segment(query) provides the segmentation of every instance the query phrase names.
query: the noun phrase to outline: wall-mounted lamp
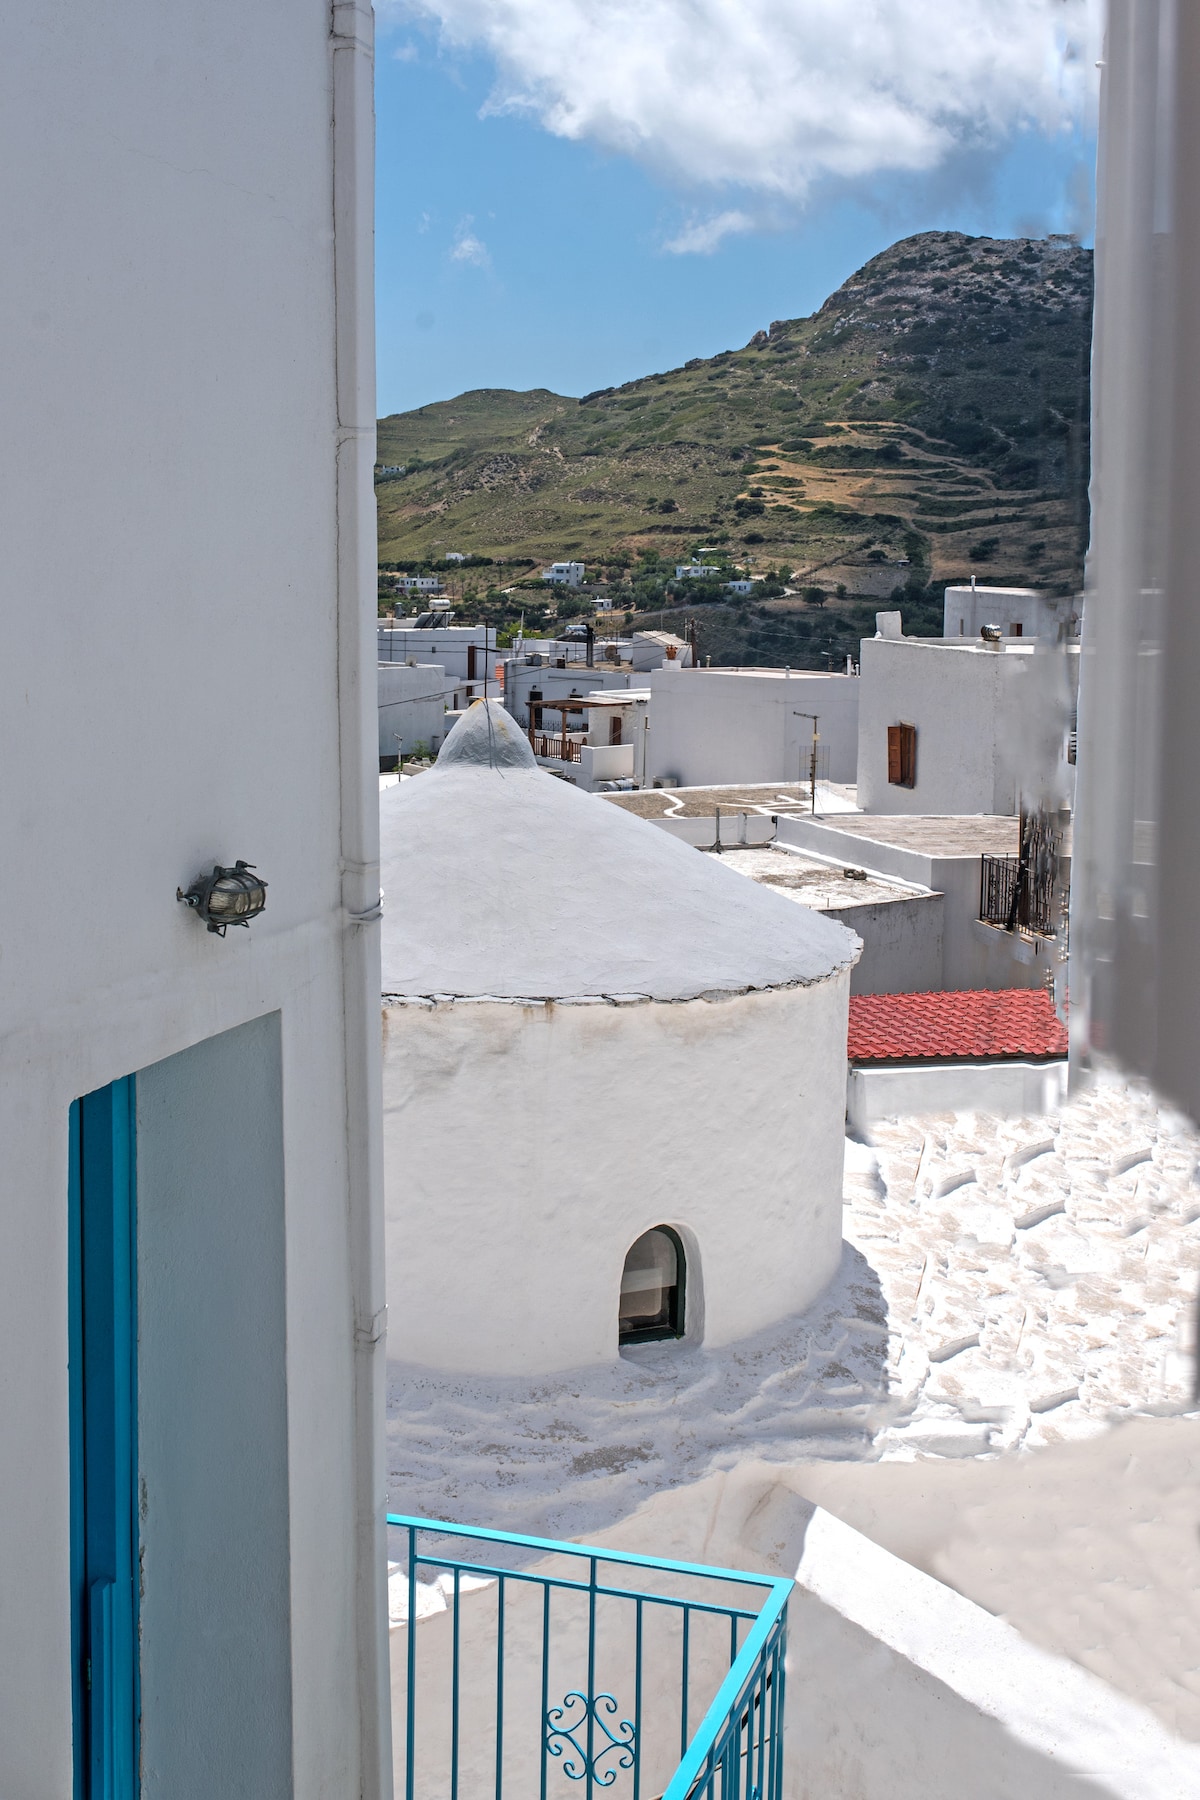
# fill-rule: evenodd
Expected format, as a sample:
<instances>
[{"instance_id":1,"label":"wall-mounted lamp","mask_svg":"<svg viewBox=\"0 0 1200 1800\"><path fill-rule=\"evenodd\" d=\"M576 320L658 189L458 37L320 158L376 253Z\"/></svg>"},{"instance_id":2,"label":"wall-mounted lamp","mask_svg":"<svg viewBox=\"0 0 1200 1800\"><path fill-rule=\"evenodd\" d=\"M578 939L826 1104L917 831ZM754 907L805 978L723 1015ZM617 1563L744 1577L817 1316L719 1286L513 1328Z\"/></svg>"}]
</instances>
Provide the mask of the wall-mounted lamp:
<instances>
[{"instance_id":1,"label":"wall-mounted lamp","mask_svg":"<svg viewBox=\"0 0 1200 1800\"><path fill-rule=\"evenodd\" d=\"M223 936L229 925L245 926L265 909L267 884L253 872L254 866L239 858L233 867L214 866L210 875L197 877L187 891L177 888L177 899L196 911L210 932Z\"/></svg>"}]
</instances>

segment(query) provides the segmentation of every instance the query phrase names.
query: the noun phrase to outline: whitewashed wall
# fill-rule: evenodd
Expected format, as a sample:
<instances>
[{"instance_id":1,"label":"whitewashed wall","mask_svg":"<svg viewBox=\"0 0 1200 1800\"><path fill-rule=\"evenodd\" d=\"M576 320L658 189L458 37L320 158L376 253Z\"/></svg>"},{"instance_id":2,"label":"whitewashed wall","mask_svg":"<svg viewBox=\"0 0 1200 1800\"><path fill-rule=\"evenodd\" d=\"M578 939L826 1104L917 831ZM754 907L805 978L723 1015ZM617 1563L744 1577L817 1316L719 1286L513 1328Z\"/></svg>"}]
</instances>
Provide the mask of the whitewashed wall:
<instances>
[{"instance_id":1,"label":"whitewashed wall","mask_svg":"<svg viewBox=\"0 0 1200 1800\"><path fill-rule=\"evenodd\" d=\"M793 782L808 778L812 724L801 712L818 714L822 761L819 774L835 782L854 783L858 750L859 678L806 671L694 669L684 675L664 668L650 675L651 713L647 783L669 774L683 786L731 783Z\"/></svg>"},{"instance_id":2,"label":"whitewashed wall","mask_svg":"<svg viewBox=\"0 0 1200 1800\"><path fill-rule=\"evenodd\" d=\"M7 16L0 60L0 177L8 254L0 263L0 403L7 453L0 489L0 762L0 909L6 921L0 957L0 1358L9 1375L0 1386L0 1793L38 1798L71 1792L67 1329L67 1119L73 1098L265 1014L278 1013L283 1099L289 1477L291 1745L295 1796L382 1795L388 1761L382 1578L381 1346L375 930L351 922L377 894L371 257L371 18L367 6L220 0L188 9L135 0L107 9L68 1ZM251 931L208 936L174 897L206 865L240 856L255 861L270 884L268 911ZM177 1630L195 1623L181 1587ZM215 1688L209 1738L223 1729Z\"/></svg>"},{"instance_id":3,"label":"whitewashed wall","mask_svg":"<svg viewBox=\"0 0 1200 1800\"><path fill-rule=\"evenodd\" d=\"M1077 626L1081 608L1079 602L1024 588L972 587L967 584L947 586L944 595L943 636L979 640L982 625L994 624L1008 637L1013 635L1012 626L1020 624L1023 639L1042 638L1057 641L1060 627L1069 628L1072 619Z\"/></svg>"},{"instance_id":4,"label":"whitewashed wall","mask_svg":"<svg viewBox=\"0 0 1200 1800\"><path fill-rule=\"evenodd\" d=\"M629 668L588 668L583 659L566 661L564 669L544 664L539 667L510 660L504 663L504 704L522 726L529 726L529 693L537 689L545 701L560 701L574 694L586 695L594 692L646 687L646 678ZM545 721L552 730L560 723L561 714L545 715ZM565 646L555 646L560 652Z\"/></svg>"},{"instance_id":5,"label":"whitewashed wall","mask_svg":"<svg viewBox=\"0 0 1200 1800\"><path fill-rule=\"evenodd\" d=\"M1035 1647L1009 1625L818 1508L807 1524L790 1609L785 1800L826 1800L831 1793L863 1800L1049 1800L1182 1800L1200 1787L1200 1747L1173 1738L1152 1715L1073 1662Z\"/></svg>"},{"instance_id":6,"label":"whitewashed wall","mask_svg":"<svg viewBox=\"0 0 1200 1800\"><path fill-rule=\"evenodd\" d=\"M1073 688L1078 683L1078 655L1013 641L999 648L915 638L876 638L862 640L858 740L858 804L867 812L920 815L1005 814L1016 812L1022 797L1059 804L1070 800L1074 773L1065 760ZM917 728L916 785L910 788L888 783L887 727L903 722Z\"/></svg>"},{"instance_id":7,"label":"whitewashed wall","mask_svg":"<svg viewBox=\"0 0 1200 1800\"><path fill-rule=\"evenodd\" d=\"M405 663L412 657L423 663L438 663L453 680L466 681L469 651L475 649L476 680L482 683L485 666L490 689L495 687L495 665L499 658L495 644L495 631L493 627L460 625L411 629L398 623L380 622L377 627L378 658L381 663Z\"/></svg>"},{"instance_id":8,"label":"whitewashed wall","mask_svg":"<svg viewBox=\"0 0 1200 1800\"><path fill-rule=\"evenodd\" d=\"M384 1088L390 1357L452 1369L515 1373L569 1368L616 1358L619 1285L626 1251L641 1233L663 1222L678 1229L689 1251L687 1332L715 1344L729 1343L807 1304L829 1280L840 1256L847 972L816 985L679 1003L413 1003L384 1005Z\"/></svg>"},{"instance_id":9,"label":"whitewashed wall","mask_svg":"<svg viewBox=\"0 0 1200 1800\"><path fill-rule=\"evenodd\" d=\"M377 673L378 711L378 751L380 759L394 759L401 752L409 753L420 743L433 750L439 748L446 729L445 670L439 665L380 662Z\"/></svg>"},{"instance_id":10,"label":"whitewashed wall","mask_svg":"<svg viewBox=\"0 0 1200 1800\"><path fill-rule=\"evenodd\" d=\"M783 1800L1110 1800L1184 1800L1200 1790L1200 1746L1175 1738L1151 1713L1069 1659L1037 1648L1009 1625L802 1497L803 1472L746 1461L731 1470L655 1496L618 1525L592 1539L603 1546L725 1567L796 1575L790 1607Z\"/></svg>"},{"instance_id":11,"label":"whitewashed wall","mask_svg":"<svg viewBox=\"0 0 1200 1800\"><path fill-rule=\"evenodd\" d=\"M1048 968L1057 960L1057 946L1050 940L1031 945L979 920L981 865L979 855L937 857L839 831L833 820L795 818L779 820L777 841L921 886L941 898L940 908L912 914L910 929L890 923L891 906L879 906L876 920L866 908L833 915L859 933L865 943L862 963L873 986L855 986L854 992L920 991L907 982L933 974L930 989L1001 989L1045 986Z\"/></svg>"}]
</instances>

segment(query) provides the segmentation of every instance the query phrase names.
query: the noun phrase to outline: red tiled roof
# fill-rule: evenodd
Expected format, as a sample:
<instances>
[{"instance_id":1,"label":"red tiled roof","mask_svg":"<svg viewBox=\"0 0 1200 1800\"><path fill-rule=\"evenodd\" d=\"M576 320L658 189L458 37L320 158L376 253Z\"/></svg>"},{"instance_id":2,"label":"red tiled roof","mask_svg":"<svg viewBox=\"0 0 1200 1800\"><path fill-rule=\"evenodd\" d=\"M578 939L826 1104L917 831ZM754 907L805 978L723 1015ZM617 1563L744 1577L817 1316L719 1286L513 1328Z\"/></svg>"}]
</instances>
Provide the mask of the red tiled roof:
<instances>
[{"instance_id":1,"label":"red tiled roof","mask_svg":"<svg viewBox=\"0 0 1200 1800\"><path fill-rule=\"evenodd\" d=\"M1001 991L960 991L850 996L848 1057L854 1063L958 1059L973 1060L1011 1057L1038 1058L1064 1057L1067 1052L1067 1032L1055 1014L1049 994L1043 990L1009 990Z\"/></svg>"}]
</instances>

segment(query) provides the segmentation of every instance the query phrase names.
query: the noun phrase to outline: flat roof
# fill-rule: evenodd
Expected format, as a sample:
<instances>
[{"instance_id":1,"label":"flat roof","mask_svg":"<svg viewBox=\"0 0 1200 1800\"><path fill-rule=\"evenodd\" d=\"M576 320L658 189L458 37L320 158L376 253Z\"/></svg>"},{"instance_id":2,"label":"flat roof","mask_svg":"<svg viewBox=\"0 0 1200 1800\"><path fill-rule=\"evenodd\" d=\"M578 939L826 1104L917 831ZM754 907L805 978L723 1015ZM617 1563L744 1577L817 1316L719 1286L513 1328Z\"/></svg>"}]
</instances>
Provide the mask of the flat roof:
<instances>
[{"instance_id":1,"label":"flat roof","mask_svg":"<svg viewBox=\"0 0 1200 1800\"><path fill-rule=\"evenodd\" d=\"M849 875L844 871L854 865L836 866L782 847L771 846L723 850L720 861L737 873L769 887L786 898L821 912L835 912L856 906L933 899L932 890L915 888L876 874Z\"/></svg>"},{"instance_id":2,"label":"flat roof","mask_svg":"<svg viewBox=\"0 0 1200 1800\"><path fill-rule=\"evenodd\" d=\"M600 796L608 801L645 818L672 817L712 817L719 805L723 813L743 810L775 815L808 814L811 801L809 783L776 782L759 784L737 784L640 790ZM833 783L818 779L818 800L833 795L851 809L855 803L854 785ZM846 814L829 812L829 822L840 821Z\"/></svg>"},{"instance_id":3,"label":"flat roof","mask_svg":"<svg viewBox=\"0 0 1200 1800\"><path fill-rule=\"evenodd\" d=\"M726 666L689 669L688 673L716 676L749 676L774 679L831 681L831 679L853 681L860 679L857 674L848 674L843 670L828 671L798 668L784 668L745 666L727 667Z\"/></svg>"},{"instance_id":4,"label":"flat roof","mask_svg":"<svg viewBox=\"0 0 1200 1800\"><path fill-rule=\"evenodd\" d=\"M927 816L923 815L886 815L855 813L847 815L818 816L814 824L877 843L934 856L951 856L976 854L1015 855L1019 853L1020 823L1016 816L968 815Z\"/></svg>"}]
</instances>

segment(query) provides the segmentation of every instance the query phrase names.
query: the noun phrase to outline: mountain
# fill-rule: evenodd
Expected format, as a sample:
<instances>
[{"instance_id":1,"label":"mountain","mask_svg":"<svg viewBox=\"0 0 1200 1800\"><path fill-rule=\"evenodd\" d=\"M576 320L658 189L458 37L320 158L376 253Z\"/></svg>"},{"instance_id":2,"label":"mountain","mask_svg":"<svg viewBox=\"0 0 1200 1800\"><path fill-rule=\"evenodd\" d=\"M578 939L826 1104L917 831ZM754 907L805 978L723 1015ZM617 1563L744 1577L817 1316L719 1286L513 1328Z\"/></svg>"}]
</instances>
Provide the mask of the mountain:
<instances>
[{"instance_id":1,"label":"mountain","mask_svg":"<svg viewBox=\"0 0 1200 1800\"><path fill-rule=\"evenodd\" d=\"M792 570L792 586L822 586L832 608L887 596L899 585L928 626L936 593L946 581L971 576L1068 592L1080 585L1086 540L1092 255L1067 238L997 240L937 232L908 237L865 264L810 317L774 322L737 349L576 399L543 391L480 390L378 422L380 560L401 563L440 558L449 549L509 562L575 557L595 566L630 564L640 553L682 559L699 544L722 544L737 561Z\"/></svg>"}]
</instances>

